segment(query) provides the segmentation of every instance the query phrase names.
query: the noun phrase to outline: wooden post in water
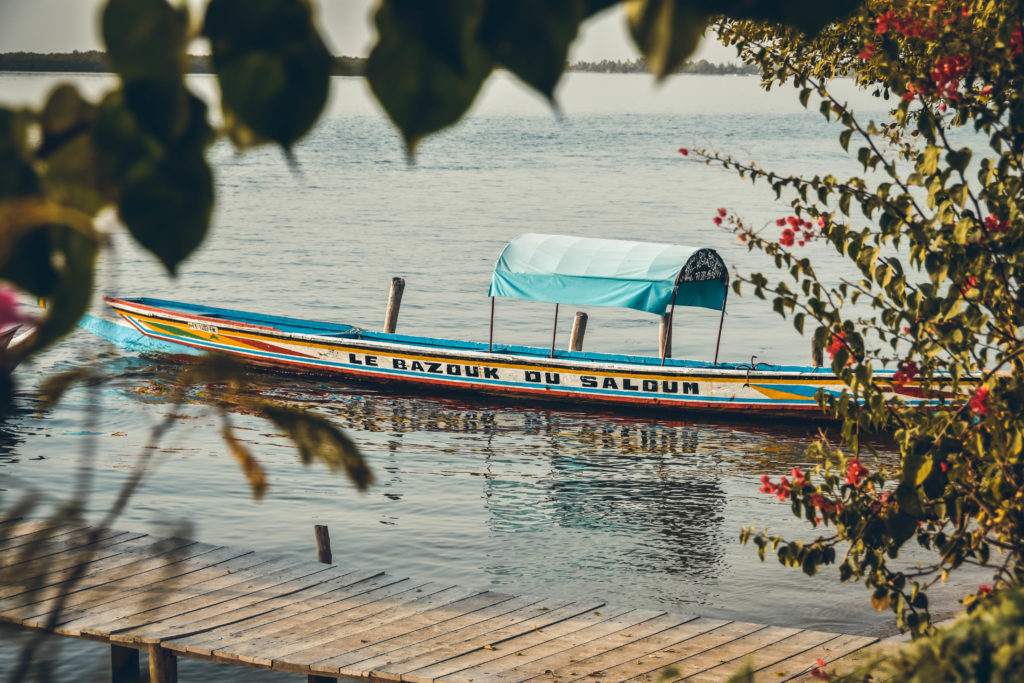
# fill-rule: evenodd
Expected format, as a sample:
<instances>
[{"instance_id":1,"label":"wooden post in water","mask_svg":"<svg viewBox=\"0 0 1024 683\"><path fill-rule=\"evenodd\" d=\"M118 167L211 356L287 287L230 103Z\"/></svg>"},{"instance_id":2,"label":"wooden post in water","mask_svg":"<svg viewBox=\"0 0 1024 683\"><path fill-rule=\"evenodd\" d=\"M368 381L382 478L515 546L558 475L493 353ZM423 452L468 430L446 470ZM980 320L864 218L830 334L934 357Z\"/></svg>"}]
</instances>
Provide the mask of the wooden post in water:
<instances>
[{"instance_id":1,"label":"wooden post in water","mask_svg":"<svg viewBox=\"0 0 1024 683\"><path fill-rule=\"evenodd\" d=\"M393 277L391 283L391 287L386 311L385 322L383 332L388 333L395 333L397 327L397 323L405 282L403 278L399 277Z\"/></svg>"},{"instance_id":2,"label":"wooden post in water","mask_svg":"<svg viewBox=\"0 0 1024 683\"><path fill-rule=\"evenodd\" d=\"M672 336L671 332L672 314L666 314L660 317L659 332L659 348L661 359L670 358L672 355Z\"/></svg>"},{"instance_id":3,"label":"wooden post in water","mask_svg":"<svg viewBox=\"0 0 1024 683\"><path fill-rule=\"evenodd\" d=\"M148 646L149 664L149 679L150 683L177 683L177 657L169 651L163 648L158 644L152 644Z\"/></svg>"},{"instance_id":4,"label":"wooden post in water","mask_svg":"<svg viewBox=\"0 0 1024 683\"><path fill-rule=\"evenodd\" d=\"M112 683L141 683L140 660L138 649L116 645L110 645L111 677Z\"/></svg>"},{"instance_id":5,"label":"wooden post in water","mask_svg":"<svg viewBox=\"0 0 1024 683\"><path fill-rule=\"evenodd\" d=\"M327 564L332 564L332 554L328 527L325 525L314 525L315 536L317 547L318 561Z\"/></svg>"},{"instance_id":6,"label":"wooden post in water","mask_svg":"<svg viewBox=\"0 0 1024 683\"><path fill-rule=\"evenodd\" d=\"M570 338L570 351L582 351L583 345L588 319L587 313L582 312L576 312Z\"/></svg>"}]
</instances>

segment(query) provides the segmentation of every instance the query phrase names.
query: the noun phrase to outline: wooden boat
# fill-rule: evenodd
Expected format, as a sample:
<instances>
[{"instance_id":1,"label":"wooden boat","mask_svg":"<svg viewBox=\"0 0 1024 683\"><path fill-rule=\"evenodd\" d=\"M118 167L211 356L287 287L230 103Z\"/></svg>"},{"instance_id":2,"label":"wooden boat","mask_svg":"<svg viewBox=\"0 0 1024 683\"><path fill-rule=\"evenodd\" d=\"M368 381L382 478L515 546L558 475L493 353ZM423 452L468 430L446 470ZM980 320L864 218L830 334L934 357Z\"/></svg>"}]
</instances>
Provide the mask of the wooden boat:
<instances>
[{"instance_id":1,"label":"wooden boat","mask_svg":"<svg viewBox=\"0 0 1024 683\"><path fill-rule=\"evenodd\" d=\"M699 306L725 312L729 274L720 256L712 249L662 244L527 234L510 242L499 257L491 281L491 339L483 343L369 331L351 325L303 320L148 298L104 298L138 335L172 347L223 352L275 370L418 387L425 391L462 392L496 397L672 411L726 413L737 416L806 417L822 416L813 396L820 390L841 393L843 385L828 368L757 363L718 363L718 342L713 362L669 358L670 335L663 341L661 356L630 356L557 349L507 345L493 342L494 296L550 302L558 304L622 306L663 316L669 331L677 306ZM910 383L899 389L910 403L921 398ZM882 381L893 372L881 370L875 374Z\"/></svg>"}]
</instances>

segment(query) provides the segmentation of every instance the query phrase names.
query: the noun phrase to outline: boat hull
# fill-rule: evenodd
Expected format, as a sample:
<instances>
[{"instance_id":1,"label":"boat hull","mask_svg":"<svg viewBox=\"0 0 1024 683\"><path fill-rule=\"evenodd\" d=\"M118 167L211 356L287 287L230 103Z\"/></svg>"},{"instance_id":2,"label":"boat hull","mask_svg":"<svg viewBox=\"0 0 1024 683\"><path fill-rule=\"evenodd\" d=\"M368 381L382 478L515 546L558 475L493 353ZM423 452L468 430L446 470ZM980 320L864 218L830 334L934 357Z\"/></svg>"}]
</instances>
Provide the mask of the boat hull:
<instances>
[{"instance_id":1,"label":"boat hull","mask_svg":"<svg viewBox=\"0 0 1024 683\"><path fill-rule=\"evenodd\" d=\"M660 359L559 351L553 358L543 349L479 344L369 332L348 326L272 317L150 299L107 299L108 303L141 335L187 348L223 352L270 370L416 388L425 393L439 392L482 395L501 399L551 402L676 413L718 413L757 419L761 417L811 419L825 418L813 397L820 391L840 393L844 385L828 369L727 363L713 364L670 359L662 365Z\"/></svg>"}]
</instances>

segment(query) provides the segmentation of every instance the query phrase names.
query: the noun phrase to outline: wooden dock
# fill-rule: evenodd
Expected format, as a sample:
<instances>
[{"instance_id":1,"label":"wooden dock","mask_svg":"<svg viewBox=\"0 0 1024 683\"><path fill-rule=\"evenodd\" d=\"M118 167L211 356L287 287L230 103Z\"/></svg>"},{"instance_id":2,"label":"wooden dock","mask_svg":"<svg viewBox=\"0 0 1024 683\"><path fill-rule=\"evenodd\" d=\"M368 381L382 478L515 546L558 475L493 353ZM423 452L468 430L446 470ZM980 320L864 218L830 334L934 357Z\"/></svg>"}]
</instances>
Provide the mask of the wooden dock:
<instances>
[{"instance_id":1,"label":"wooden dock","mask_svg":"<svg viewBox=\"0 0 1024 683\"><path fill-rule=\"evenodd\" d=\"M381 571L345 568L316 562L297 562L268 554L116 530L46 526L38 522L0 521L0 620L23 627L110 644L113 681L139 680L139 650L148 651L151 682L175 682L178 656L302 674L317 682L340 678L370 681L480 683L484 681L657 681L666 666L677 671L669 680L724 681L748 660L761 680L786 681L806 675L820 657L828 663L875 642L873 638L612 606L603 601L529 597L404 578Z\"/></svg>"}]
</instances>

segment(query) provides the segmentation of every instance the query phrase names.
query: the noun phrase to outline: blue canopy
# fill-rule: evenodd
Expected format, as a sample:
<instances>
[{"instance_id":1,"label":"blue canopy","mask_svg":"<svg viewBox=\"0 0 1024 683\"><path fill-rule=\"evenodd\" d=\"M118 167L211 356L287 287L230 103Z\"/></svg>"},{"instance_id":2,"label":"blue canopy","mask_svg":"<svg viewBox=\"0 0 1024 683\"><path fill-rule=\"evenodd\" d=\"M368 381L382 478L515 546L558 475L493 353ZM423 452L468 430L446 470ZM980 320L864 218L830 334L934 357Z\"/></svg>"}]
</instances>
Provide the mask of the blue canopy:
<instances>
[{"instance_id":1,"label":"blue canopy","mask_svg":"<svg viewBox=\"0 0 1024 683\"><path fill-rule=\"evenodd\" d=\"M601 306L617 306L664 315L673 302L673 291L676 286L675 305L701 307L720 310L724 307L728 277L724 263L715 250L668 244L587 238L529 233L517 237L506 246L497 261L490 286L490 295L553 303Z\"/></svg>"}]
</instances>

